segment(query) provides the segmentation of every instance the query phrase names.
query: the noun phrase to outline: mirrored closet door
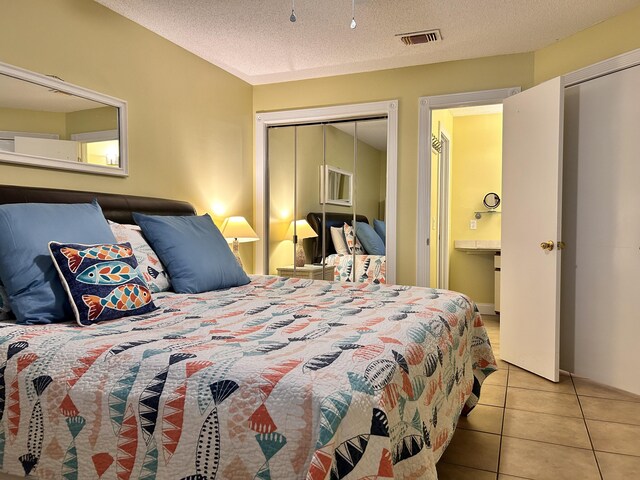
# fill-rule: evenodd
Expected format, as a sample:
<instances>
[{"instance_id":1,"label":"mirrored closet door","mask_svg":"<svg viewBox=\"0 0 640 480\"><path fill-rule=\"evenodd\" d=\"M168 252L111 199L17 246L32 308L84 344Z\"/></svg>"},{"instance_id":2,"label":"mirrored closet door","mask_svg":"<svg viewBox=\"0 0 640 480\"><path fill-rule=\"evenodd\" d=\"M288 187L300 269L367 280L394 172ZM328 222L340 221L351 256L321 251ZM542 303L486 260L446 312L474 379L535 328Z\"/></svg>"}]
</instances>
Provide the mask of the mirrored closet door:
<instances>
[{"instance_id":1,"label":"mirrored closet door","mask_svg":"<svg viewBox=\"0 0 640 480\"><path fill-rule=\"evenodd\" d=\"M385 221L387 181L387 118L375 118L300 125L272 126L268 127L268 201L269 207L268 244L268 273L287 277L361 282L386 283L386 230Z\"/></svg>"}]
</instances>

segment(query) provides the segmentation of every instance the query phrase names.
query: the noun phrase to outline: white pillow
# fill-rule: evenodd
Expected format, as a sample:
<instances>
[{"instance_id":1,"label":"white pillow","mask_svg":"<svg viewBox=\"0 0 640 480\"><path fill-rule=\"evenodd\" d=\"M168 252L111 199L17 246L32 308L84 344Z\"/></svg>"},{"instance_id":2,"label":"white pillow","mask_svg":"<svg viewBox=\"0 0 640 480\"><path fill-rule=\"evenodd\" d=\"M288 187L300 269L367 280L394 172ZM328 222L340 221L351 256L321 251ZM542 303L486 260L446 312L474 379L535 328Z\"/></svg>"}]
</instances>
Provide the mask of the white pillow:
<instances>
[{"instance_id":1,"label":"white pillow","mask_svg":"<svg viewBox=\"0 0 640 480\"><path fill-rule=\"evenodd\" d=\"M337 227L330 227L330 231L333 244L337 254L342 255L348 255L349 253L348 249L344 235L344 231L343 228Z\"/></svg>"},{"instance_id":2,"label":"white pillow","mask_svg":"<svg viewBox=\"0 0 640 480\"><path fill-rule=\"evenodd\" d=\"M144 237L140 228L136 225L119 224L109 220L110 227L118 243L129 242L133 248L134 254L138 263L138 268L142 274L150 290L154 293L171 290L171 283L165 268L155 252Z\"/></svg>"}]
</instances>

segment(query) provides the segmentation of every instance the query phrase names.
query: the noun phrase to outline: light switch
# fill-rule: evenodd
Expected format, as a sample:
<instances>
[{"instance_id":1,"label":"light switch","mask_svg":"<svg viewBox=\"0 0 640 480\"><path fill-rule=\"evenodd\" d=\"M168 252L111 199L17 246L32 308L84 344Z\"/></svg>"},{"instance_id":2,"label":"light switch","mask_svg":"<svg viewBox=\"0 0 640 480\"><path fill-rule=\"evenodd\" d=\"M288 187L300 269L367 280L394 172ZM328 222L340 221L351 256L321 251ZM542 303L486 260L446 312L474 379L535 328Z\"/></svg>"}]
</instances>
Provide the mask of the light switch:
<instances>
[{"instance_id":1,"label":"light switch","mask_svg":"<svg viewBox=\"0 0 640 480\"><path fill-rule=\"evenodd\" d=\"M470 229L473 230L477 229L477 220L473 219L474 220L470 220Z\"/></svg>"}]
</instances>

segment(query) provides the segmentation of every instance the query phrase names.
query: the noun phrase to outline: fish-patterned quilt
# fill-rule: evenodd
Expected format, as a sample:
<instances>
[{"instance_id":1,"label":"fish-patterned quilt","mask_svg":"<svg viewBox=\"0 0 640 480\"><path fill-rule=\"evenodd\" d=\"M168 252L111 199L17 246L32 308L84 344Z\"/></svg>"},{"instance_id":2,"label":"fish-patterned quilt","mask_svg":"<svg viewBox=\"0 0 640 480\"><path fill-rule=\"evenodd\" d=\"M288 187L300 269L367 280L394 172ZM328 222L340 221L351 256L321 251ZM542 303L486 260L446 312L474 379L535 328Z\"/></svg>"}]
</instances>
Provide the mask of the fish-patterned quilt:
<instances>
[{"instance_id":1,"label":"fish-patterned quilt","mask_svg":"<svg viewBox=\"0 0 640 480\"><path fill-rule=\"evenodd\" d=\"M380 255L359 254L355 256L356 263L355 276L355 282L362 282L386 283L386 256ZM350 282L353 281L353 255L343 255L333 254L328 256L326 262L334 267L334 280Z\"/></svg>"},{"instance_id":2,"label":"fish-patterned quilt","mask_svg":"<svg viewBox=\"0 0 640 480\"><path fill-rule=\"evenodd\" d=\"M360 284L253 276L250 285L189 296L163 292L154 296L158 311L80 328L71 323L25 326L0 321L0 472L46 479L354 479L436 479L435 465L452 436L459 415L476 404L483 378L497 368L478 309L467 297L450 291L367 283Z\"/></svg>"}]
</instances>

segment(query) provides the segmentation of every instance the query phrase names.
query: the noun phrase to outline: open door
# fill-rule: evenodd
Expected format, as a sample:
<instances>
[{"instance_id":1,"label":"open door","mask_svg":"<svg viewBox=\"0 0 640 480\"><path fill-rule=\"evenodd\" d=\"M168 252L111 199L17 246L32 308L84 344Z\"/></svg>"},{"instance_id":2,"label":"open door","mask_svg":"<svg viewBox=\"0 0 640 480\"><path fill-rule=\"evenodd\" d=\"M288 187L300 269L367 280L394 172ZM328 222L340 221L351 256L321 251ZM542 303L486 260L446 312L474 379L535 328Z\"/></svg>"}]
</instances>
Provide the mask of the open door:
<instances>
[{"instance_id":1,"label":"open door","mask_svg":"<svg viewBox=\"0 0 640 480\"><path fill-rule=\"evenodd\" d=\"M503 177L501 285L500 344L502 359L555 382L559 380L560 285L560 252L558 247L561 231L562 168L564 95L563 78L556 78L504 100L503 119Z\"/></svg>"}]
</instances>

